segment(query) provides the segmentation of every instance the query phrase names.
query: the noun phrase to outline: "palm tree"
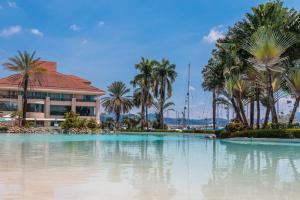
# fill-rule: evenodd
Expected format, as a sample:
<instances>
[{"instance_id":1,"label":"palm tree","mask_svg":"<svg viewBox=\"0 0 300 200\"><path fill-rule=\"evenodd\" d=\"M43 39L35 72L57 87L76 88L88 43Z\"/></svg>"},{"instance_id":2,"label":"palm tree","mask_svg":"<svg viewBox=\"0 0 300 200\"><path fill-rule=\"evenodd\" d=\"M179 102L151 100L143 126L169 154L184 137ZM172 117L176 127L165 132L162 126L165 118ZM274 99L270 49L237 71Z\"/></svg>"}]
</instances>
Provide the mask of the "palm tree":
<instances>
[{"instance_id":1,"label":"palm tree","mask_svg":"<svg viewBox=\"0 0 300 200\"><path fill-rule=\"evenodd\" d=\"M22 125L24 126L26 122L27 103L28 89L30 82L30 77L36 73L40 73L45 71L46 69L39 67L42 63L39 58L35 58L35 51L31 54L26 51L22 52L18 51L16 56L8 58L8 62L4 63L3 66L7 69L14 72L19 72L22 76L22 81L20 84L22 88L23 94L23 98L22 119Z\"/></svg>"},{"instance_id":2,"label":"palm tree","mask_svg":"<svg viewBox=\"0 0 300 200\"><path fill-rule=\"evenodd\" d=\"M212 117L213 121L213 129L217 128L216 127L216 106L217 100L216 102L217 96L217 92L218 94L223 87L224 83L224 81L223 66L218 56L214 55L208 62L208 64L206 65L202 71L202 73L204 80L202 84L202 88L203 87L205 91L211 91L213 95L212 100L212 109L213 113Z\"/></svg>"},{"instance_id":3,"label":"palm tree","mask_svg":"<svg viewBox=\"0 0 300 200\"><path fill-rule=\"evenodd\" d=\"M148 109L152 107L153 103L153 97L151 93L148 93L148 98L146 99L143 94L143 89L140 87L139 87L135 89L133 96L133 102L136 107L141 107L141 118L146 114L146 125L147 129L148 129L149 124L148 115ZM143 124L145 124L145 123L142 122L142 119L141 121L141 128L144 129ZM144 106L144 110L143 108Z\"/></svg>"},{"instance_id":4,"label":"palm tree","mask_svg":"<svg viewBox=\"0 0 300 200\"><path fill-rule=\"evenodd\" d=\"M161 123L161 115L160 117L161 113L161 107L160 100L157 100L153 102L153 104L156 110L157 121L159 125L160 128L164 129L164 120L162 125ZM163 109L163 113L167 111L174 111L174 108L173 108L175 104L171 101L169 101L169 96L164 102Z\"/></svg>"},{"instance_id":5,"label":"palm tree","mask_svg":"<svg viewBox=\"0 0 300 200\"><path fill-rule=\"evenodd\" d=\"M166 98L167 97L171 97L172 95L172 85L175 81L177 74L175 70L176 66L174 64L170 64L169 60L163 59L162 58L161 64L157 62L155 67L154 70L154 78L155 76L154 83L154 95L159 98L159 105L160 128L163 128L164 114L164 106Z\"/></svg>"},{"instance_id":6,"label":"palm tree","mask_svg":"<svg viewBox=\"0 0 300 200\"><path fill-rule=\"evenodd\" d=\"M258 29L256 33L254 33L251 37L246 40L242 47L245 50L253 56L247 60L259 71L264 71L268 74L267 88L269 99L269 103L272 116L272 122L276 124L278 123L278 120L275 105L274 97L274 93L272 85L273 80L272 79L272 72L276 72L281 73L284 71L282 64L287 58L282 56L286 51L290 47L297 42L296 38L291 35L286 33L282 34L281 32L270 29L263 26Z\"/></svg>"},{"instance_id":7,"label":"palm tree","mask_svg":"<svg viewBox=\"0 0 300 200\"><path fill-rule=\"evenodd\" d=\"M120 117L122 113L124 114L128 113L133 106L132 97L127 94L131 91L129 90L123 82L113 82L108 88L109 96L103 98L102 103L106 111L110 113L114 113L116 117L117 128L119 128L120 122Z\"/></svg>"},{"instance_id":8,"label":"palm tree","mask_svg":"<svg viewBox=\"0 0 300 200\"><path fill-rule=\"evenodd\" d=\"M141 124L141 128L144 129L145 123L148 130L148 106L152 103L148 101L151 100L151 95L150 91L153 85L153 70L155 62L144 58L142 56L140 63L136 64L135 67L138 71L138 74L136 75L131 83L135 88L139 85L140 90L136 91L135 94L140 95L140 99L139 104L135 104L139 107L141 107L141 117L142 119Z\"/></svg>"},{"instance_id":9,"label":"palm tree","mask_svg":"<svg viewBox=\"0 0 300 200\"><path fill-rule=\"evenodd\" d=\"M296 69L294 69L290 70L288 74L285 77L290 94L295 98L295 102L288 122L288 125L291 125L293 122L295 115L296 112L298 107L299 107L300 97L300 67L296 67Z\"/></svg>"}]
</instances>

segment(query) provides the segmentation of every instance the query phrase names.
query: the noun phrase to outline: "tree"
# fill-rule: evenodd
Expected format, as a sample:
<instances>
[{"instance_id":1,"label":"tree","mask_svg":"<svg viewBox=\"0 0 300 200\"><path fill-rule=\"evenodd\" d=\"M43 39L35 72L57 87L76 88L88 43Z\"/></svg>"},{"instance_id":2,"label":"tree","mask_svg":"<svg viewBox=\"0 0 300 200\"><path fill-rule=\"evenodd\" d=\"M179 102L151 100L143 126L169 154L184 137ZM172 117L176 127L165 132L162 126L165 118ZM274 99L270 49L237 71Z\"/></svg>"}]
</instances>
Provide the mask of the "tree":
<instances>
[{"instance_id":1,"label":"tree","mask_svg":"<svg viewBox=\"0 0 300 200\"><path fill-rule=\"evenodd\" d=\"M275 105L274 97L274 93L272 85L273 80L272 79L272 72L283 73L284 69L282 66L283 61L286 60L286 57L282 57L286 50L296 43L297 41L295 37L287 33L283 34L277 30L269 29L263 26L256 31L251 37L246 40L242 47L245 50L253 56L247 60L259 71L266 71L268 78L267 85L267 89L269 100L269 104L272 116L272 122L277 125L278 121Z\"/></svg>"},{"instance_id":2,"label":"tree","mask_svg":"<svg viewBox=\"0 0 300 200\"><path fill-rule=\"evenodd\" d=\"M288 125L292 125L298 106L299 108L300 96L300 67L298 66L288 72L288 73L285 77L286 82L290 92L291 96L295 98L295 100L293 108L288 122Z\"/></svg>"},{"instance_id":3,"label":"tree","mask_svg":"<svg viewBox=\"0 0 300 200\"><path fill-rule=\"evenodd\" d=\"M213 129L217 128L216 127L216 106L217 100L216 102L217 97L217 93L221 91L224 86L224 82L225 78L223 73L224 67L221 62L215 51L213 53L213 58L210 59L207 64L202 71L203 78L204 80L202 84L202 88L203 87L205 91L211 91L213 94L212 102L212 106L213 116L212 114L213 122Z\"/></svg>"},{"instance_id":4,"label":"tree","mask_svg":"<svg viewBox=\"0 0 300 200\"><path fill-rule=\"evenodd\" d=\"M127 95L130 91L123 82L113 82L108 88L109 96L103 98L102 103L106 111L110 113L114 113L116 117L116 120L117 128L120 128L120 117L122 113L124 114L128 113L133 106L132 96Z\"/></svg>"},{"instance_id":5,"label":"tree","mask_svg":"<svg viewBox=\"0 0 300 200\"><path fill-rule=\"evenodd\" d=\"M161 105L159 100L155 100L153 104L156 110L156 115L158 127L164 129L164 122L165 121L161 122ZM175 104L173 104L175 103L171 101L170 102L169 97L164 101L163 109L163 113L167 111L171 111L170 110L174 111L174 108L173 108Z\"/></svg>"},{"instance_id":6,"label":"tree","mask_svg":"<svg viewBox=\"0 0 300 200\"><path fill-rule=\"evenodd\" d=\"M145 112L146 114L146 124L147 130L149 125L148 114L148 109L152 107L153 103L153 97L151 93L148 93L148 99L146 100L143 94L142 88L140 87L139 87L135 89L133 96L133 102L136 107L142 107L141 112L140 114L142 119L144 115L145 117ZM144 127L145 121L144 123L141 119L141 129L144 129ZM143 106L144 108L144 109L142 108Z\"/></svg>"},{"instance_id":7,"label":"tree","mask_svg":"<svg viewBox=\"0 0 300 200\"><path fill-rule=\"evenodd\" d=\"M136 104L141 107L141 116L142 120L141 123L141 127L143 130L146 123L147 128L148 130L148 108L150 103L149 100L151 100L151 88L153 88L154 77L153 76L153 71L155 63L154 61L146 59L142 57L140 63L136 64L135 67L138 72L138 73L131 82L134 88L138 87L138 89L135 93L135 94L140 95L140 99L139 104Z\"/></svg>"},{"instance_id":8,"label":"tree","mask_svg":"<svg viewBox=\"0 0 300 200\"><path fill-rule=\"evenodd\" d=\"M171 97L172 95L172 85L175 81L177 74L175 70L176 66L165 59L162 59L161 63L157 62L156 61L156 65L154 69L154 93L155 97L159 97L159 110L160 124L161 128L163 128L164 114L164 108L166 97Z\"/></svg>"},{"instance_id":9,"label":"tree","mask_svg":"<svg viewBox=\"0 0 300 200\"><path fill-rule=\"evenodd\" d=\"M23 113L22 120L22 125L24 126L26 122L27 103L28 89L30 83L30 79L34 74L39 73L45 72L47 70L44 68L39 67L42 63L39 58L35 58L35 51L31 54L26 51L22 52L18 51L16 56L8 58L8 62L4 63L3 66L7 69L14 72L18 72L20 73L22 77L22 81L20 84L22 88L23 96L23 102L22 115Z\"/></svg>"}]
</instances>

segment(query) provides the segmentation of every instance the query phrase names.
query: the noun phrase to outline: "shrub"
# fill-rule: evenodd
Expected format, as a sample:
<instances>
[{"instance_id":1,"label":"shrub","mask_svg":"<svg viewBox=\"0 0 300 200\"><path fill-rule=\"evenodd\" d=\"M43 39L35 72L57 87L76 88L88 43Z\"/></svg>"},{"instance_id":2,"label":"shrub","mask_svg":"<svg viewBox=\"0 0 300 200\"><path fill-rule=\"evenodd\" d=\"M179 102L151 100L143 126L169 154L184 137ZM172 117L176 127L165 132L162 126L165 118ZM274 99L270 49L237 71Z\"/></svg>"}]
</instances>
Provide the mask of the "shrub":
<instances>
[{"instance_id":1,"label":"shrub","mask_svg":"<svg viewBox=\"0 0 300 200\"><path fill-rule=\"evenodd\" d=\"M286 132L287 132L292 135L293 135L294 138L300 138L300 129L287 129Z\"/></svg>"},{"instance_id":2,"label":"shrub","mask_svg":"<svg viewBox=\"0 0 300 200\"><path fill-rule=\"evenodd\" d=\"M85 119L80 119L79 117L77 124L75 124L75 127L78 128L86 128L87 126L87 120Z\"/></svg>"},{"instance_id":3,"label":"shrub","mask_svg":"<svg viewBox=\"0 0 300 200\"><path fill-rule=\"evenodd\" d=\"M246 137L263 138L292 138L294 137L292 133L283 129L262 129L258 130L254 130L240 131L232 133L231 133L229 137Z\"/></svg>"},{"instance_id":4,"label":"shrub","mask_svg":"<svg viewBox=\"0 0 300 200\"><path fill-rule=\"evenodd\" d=\"M27 128L32 128L32 123L28 121L26 121L24 127Z\"/></svg>"},{"instance_id":5,"label":"shrub","mask_svg":"<svg viewBox=\"0 0 300 200\"><path fill-rule=\"evenodd\" d=\"M65 119L60 125L62 129L64 129L77 128L80 121L79 116L79 115L71 111L72 112L68 112L64 114L64 119Z\"/></svg>"},{"instance_id":6,"label":"shrub","mask_svg":"<svg viewBox=\"0 0 300 200\"><path fill-rule=\"evenodd\" d=\"M226 125L225 129L227 132L231 132L232 134L232 132L241 131L245 130L247 128L244 124L237 120L234 120L230 122L230 123Z\"/></svg>"},{"instance_id":7,"label":"shrub","mask_svg":"<svg viewBox=\"0 0 300 200\"><path fill-rule=\"evenodd\" d=\"M276 124L272 124L270 125L272 129L286 129L287 128L287 124L282 123L278 123Z\"/></svg>"},{"instance_id":8,"label":"shrub","mask_svg":"<svg viewBox=\"0 0 300 200\"><path fill-rule=\"evenodd\" d=\"M91 119L87 121L87 127L91 129L95 129L98 128L98 124L96 120L95 119Z\"/></svg>"}]
</instances>

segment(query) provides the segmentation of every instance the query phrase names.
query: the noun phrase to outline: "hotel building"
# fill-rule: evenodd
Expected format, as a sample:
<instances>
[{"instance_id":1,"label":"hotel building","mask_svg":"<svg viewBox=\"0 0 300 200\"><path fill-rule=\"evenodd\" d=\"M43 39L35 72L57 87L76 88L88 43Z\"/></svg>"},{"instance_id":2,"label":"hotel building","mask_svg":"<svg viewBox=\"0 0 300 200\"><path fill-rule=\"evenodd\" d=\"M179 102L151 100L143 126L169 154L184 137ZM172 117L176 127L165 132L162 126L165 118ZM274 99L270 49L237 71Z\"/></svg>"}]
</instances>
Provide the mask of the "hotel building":
<instances>
[{"instance_id":1,"label":"hotel building","mask_svg":"<svg viewBox=\"0 0 300 200\"><path fill-rule=\"evenodd\" d=\"M77 76L63 74L58 72L56 62L43 61L40 67L45 68L46 72L35 74L30 76L30 80L28 96L28 105L26 119L29 121L34 121L37 126L53 126L60 121L63 121L64 113L71 111L78 113L81 118L94 119L98 122L100 121L100 98L104 93L102 90L92 86L90 81L84 79ZM3 117L8 117L13 111L17 110L22 111L22 101L23 103L21 81L22 83L22 74L15 74L10 76L0 79L0 115Z\"/></svg>"}]
</instances>

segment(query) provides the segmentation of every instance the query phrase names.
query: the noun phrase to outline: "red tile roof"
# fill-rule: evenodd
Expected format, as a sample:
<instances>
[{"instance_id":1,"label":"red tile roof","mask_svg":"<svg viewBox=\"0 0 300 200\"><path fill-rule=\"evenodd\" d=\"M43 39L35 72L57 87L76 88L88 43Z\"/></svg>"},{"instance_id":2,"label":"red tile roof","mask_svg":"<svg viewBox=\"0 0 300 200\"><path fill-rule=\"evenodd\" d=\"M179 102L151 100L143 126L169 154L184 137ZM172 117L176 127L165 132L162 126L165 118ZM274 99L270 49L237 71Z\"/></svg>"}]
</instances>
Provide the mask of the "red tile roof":
<instances>
[{"instance_id":1,"label":"red tile roof","mask_svg":"<svg viewBox=\"0 0 300 200\"><path fill-rule=\"evenodd\" d=\"M91 93L99 95L103 95L104 91L93 86L92 86L90 81L81 78L73 75L67 75L60 73L56 71L56 62L42 62L44 63L40 66L48 70L46 72L37 74L31 75L30 80L30 87L34 90L38 91L39 90L56 90L69 92L72 91L76 94L77 93ZM22 74L15 74L10 76L0 79L0 87L19 87L22 80Z\"/></svg>"}]
</instances>

